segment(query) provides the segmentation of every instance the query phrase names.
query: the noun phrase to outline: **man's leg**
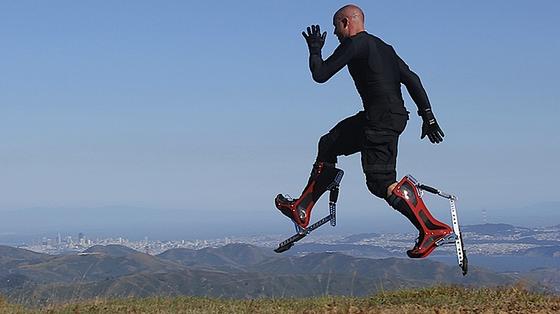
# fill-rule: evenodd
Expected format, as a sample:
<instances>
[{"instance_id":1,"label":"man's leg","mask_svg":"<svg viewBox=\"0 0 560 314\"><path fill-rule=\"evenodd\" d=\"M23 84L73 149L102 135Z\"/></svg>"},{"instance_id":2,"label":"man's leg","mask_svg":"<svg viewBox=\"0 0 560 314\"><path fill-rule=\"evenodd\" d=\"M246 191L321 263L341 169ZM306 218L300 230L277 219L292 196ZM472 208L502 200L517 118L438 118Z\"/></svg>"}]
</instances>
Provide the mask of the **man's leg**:
<instances>
[{"instance_id":1,"label":"man's leg","mask_svg":"<svg viewBox=\"0 0 560 314\"><path fill-rule=\"evenodd\" d=\"M349 155L358 152L361 144L360 137L361 131L365 120L363 112L345 119L340 122L319 140L317 158L312 170L307 184L299 198L292 200L288 199L280 194L276 196L275 203L277 208L304 229L309 223L311 211L314 205L322 195L328 190L339 184L343 174L342 170L336 168L337 157L341 155Z\"/></svg>"},{"instance_id":2,"label":"man's leg","mask_svg":"<svg viewBox=\"0 0 560 314\"><path fill-rule=\"evenodd\" d=\"M364 147L362 153L362 164L366 177L366 183L371 193L387 201L389 205L409 219L419 232L418 240L413 249L407 251L408 257L425 257L434 250L436 241L452 232L450 227L436 220L430 213L420 197L416 186L404 179L396 183L396 162L399 133L389 129L366 128Z\"/></svg>"},{"instance_id":3,"label":"man's leg","mask_svg":"<svg viewBox=\"0 0 560 314\"><path fill-rule=\"evenodd\" d=\"M436 248L435 243L442 238L452 233L452 228L433 217L424 203L415 182L406 175L401 181L397 183L391 194L386 200L388 204L408 218L415 226L419 232L419 237L413 249L407 251L408 257L415 258L426 257Z\"/></svg>"},{"instance_id":4,"label":"man's leg","mask_svg":"<svg viewBox=\"0 0 560 314\"><path fill-rule=\"evenodd\" d=\"M362 150L362 167L366 177L366 184L371 193L380 198L386 199L388 194L387 192L391 186L395 184L396 180L396 163L399 133L389 129L380 129L372 127L366 127L364 131L365 133L365 138Z\"/></svg>"}]
</instances>

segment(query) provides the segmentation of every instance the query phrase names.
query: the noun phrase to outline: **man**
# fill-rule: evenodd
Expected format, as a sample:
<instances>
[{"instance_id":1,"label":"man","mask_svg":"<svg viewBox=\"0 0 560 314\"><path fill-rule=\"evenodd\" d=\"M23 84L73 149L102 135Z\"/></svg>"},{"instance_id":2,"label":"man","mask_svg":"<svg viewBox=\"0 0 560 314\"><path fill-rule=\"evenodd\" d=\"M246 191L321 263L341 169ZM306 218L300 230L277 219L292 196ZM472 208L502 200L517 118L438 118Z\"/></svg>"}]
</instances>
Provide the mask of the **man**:
<instances>
[{"instance_id":1,"label":"man","mask_svg":"<svg viewBox=\"0 0 560 314\"><path fill-rule=\"evenodd\" d=\"M276 207L302 228L307 227L312 207L322 194L340 182L343 171L334 167L338 156L361 152L362 167L365 174L367 187L374 195L387 201L388 204L408 218L419 231L419 236L414 247L407 251L408 256L414 258L425 257L433 251L436 241L453 232L450 227L432 217L418 195L417 187L404 177L400 182L396 182L396 164L398 140L400 134L404 131L408 118L408 112L404 106L400 85L404 84L418 108L418 113L423 119L421 139L427 136L432 143L442 143L444 134L436 121L427 96L419 78L397 54L391 46L365 31L363 10L354 5L346 5L337 11L333 18L334 32L340 43L332 55L324 61L320 52L325 42L326 32L321 34L319 25L312 25L303 34L309 49L309 64L313 79L319 83L325 82L347 65L363 104L364 110L340 122L319 140L317 157L307 185L299 198L291 200L280 194L275 199Z\"/></svg>"}]
</instances>

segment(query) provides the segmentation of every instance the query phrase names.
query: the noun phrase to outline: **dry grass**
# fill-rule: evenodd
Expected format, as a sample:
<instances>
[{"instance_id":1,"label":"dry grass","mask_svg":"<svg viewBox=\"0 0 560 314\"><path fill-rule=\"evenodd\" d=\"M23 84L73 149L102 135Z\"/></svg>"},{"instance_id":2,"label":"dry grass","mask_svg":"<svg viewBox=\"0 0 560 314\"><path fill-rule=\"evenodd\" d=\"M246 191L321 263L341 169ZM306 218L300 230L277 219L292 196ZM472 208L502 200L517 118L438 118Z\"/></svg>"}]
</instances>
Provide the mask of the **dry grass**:
<instances>
[{"instance_id":1,"label":"dry grass","mask_svg":"<svg viewBox=\"0 0 560 314\"><path fill-rule=\"evenodd\" d=\"M447 286L443 287L387 292L364 298L344 297L330 297L299 299L267 299L245 300L217 299L194 297L161 297L134 299L96 300L37 309L26 309L16 305L8 304L0 299L0 313L162 313L298 313L425 313L560 313L560 297L529 292L522 288L513 287L498 289L477 289Z\"/></svg>"}]
</instances>

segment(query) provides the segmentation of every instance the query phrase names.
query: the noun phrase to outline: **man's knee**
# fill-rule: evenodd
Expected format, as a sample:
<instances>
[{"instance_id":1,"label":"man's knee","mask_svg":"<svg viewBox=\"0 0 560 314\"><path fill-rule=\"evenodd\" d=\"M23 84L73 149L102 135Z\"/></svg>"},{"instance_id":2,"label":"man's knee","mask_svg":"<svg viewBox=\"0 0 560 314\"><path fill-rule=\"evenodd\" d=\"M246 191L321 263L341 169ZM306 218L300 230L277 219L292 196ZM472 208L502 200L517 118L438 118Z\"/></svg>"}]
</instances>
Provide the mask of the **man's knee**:
<instances>
[{"instance_id":1,"label":"man's knee","mask_svg":"<svg viewBox=\"0 0 560 314\"><path fill-rule=\"evenodd\" d=\"M332 146L334 142L334 140L332 134L328 133L324 135L319 139L318 147L319 151L319 152L329 150Z\"/></svg>"},{"instance_id":2,"label":"man's knee","mask_svg":"<svg viewBox=\"0 0 560 314\"><path fill-rule=\"evenodd\" d=\"M335 164L337 161L337 156L333 152L333 147L335 140L334 135L331 131L321 137L318 144L318 155L317 160L320 161L327 162Z\"/></svg>"},{"instance_id":3,"label":"man's knee","mask_svg":"<svg viewBox=\"0 0 560 314\"><path fill-rule=\"evenodd\" d=\"M388 187L395 181L389 179L369 178L367 178L366 183L367 186L370 192L376 196L380 198L385 199L387 198L387 191Z\"/></svg>"}]
</instances>

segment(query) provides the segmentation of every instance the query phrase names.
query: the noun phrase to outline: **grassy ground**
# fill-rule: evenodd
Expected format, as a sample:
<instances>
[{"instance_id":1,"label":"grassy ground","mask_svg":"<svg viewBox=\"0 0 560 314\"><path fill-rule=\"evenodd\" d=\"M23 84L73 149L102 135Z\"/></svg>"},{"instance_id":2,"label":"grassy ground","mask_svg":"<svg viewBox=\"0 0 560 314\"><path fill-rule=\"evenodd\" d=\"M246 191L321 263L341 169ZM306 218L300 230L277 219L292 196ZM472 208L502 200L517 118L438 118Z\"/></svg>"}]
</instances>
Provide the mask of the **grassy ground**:
<instances>
[{"instance_id":1,"label":"grassy ground","mask_svg":"<svg viewBox=\"0 0 560 314\"><path fill-rule=\"evenodd\" d=\"M509 313L560 313L560 296L555 296L531 293L519 288L491 289L475 289L456 287L438 287L433 288L387 292L364 298L338 297L328 297L304 299L267 299L245 300L214 299L195 297L163 297L151 298L85 301L81 303L60 305L37 309L27 309L17 305L8 304L0 299L0 313L163 313L350 313Z\"/></svg>"}]
</instances>

